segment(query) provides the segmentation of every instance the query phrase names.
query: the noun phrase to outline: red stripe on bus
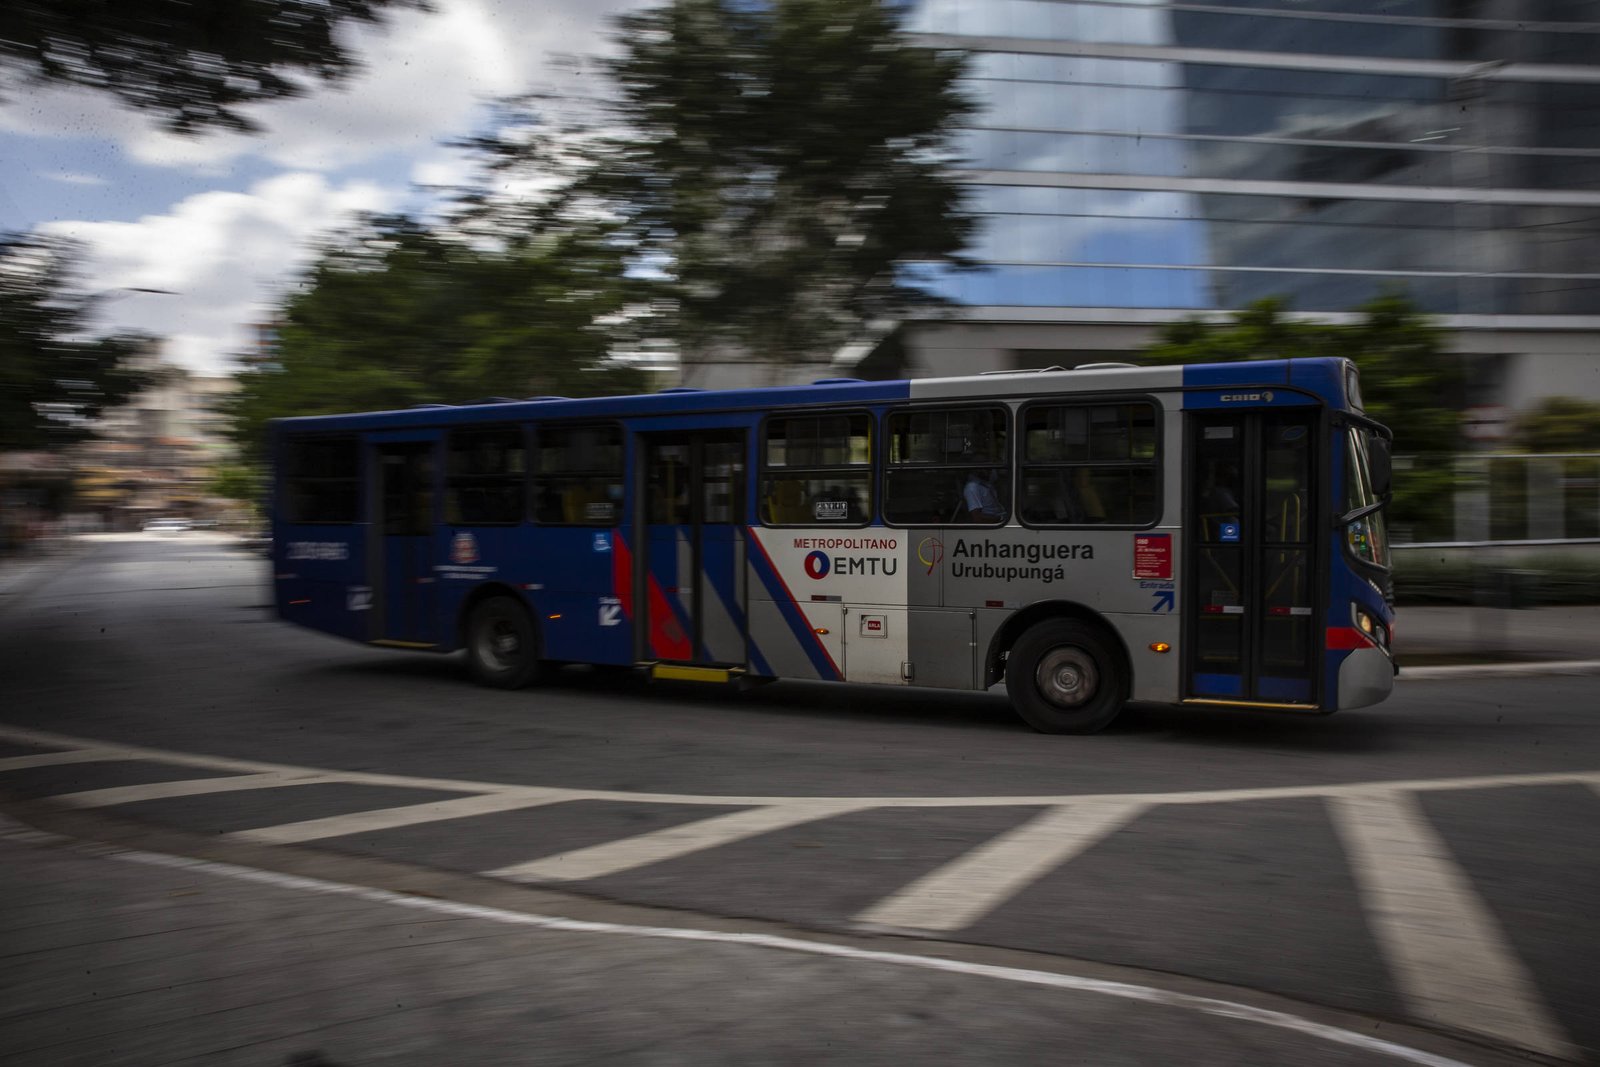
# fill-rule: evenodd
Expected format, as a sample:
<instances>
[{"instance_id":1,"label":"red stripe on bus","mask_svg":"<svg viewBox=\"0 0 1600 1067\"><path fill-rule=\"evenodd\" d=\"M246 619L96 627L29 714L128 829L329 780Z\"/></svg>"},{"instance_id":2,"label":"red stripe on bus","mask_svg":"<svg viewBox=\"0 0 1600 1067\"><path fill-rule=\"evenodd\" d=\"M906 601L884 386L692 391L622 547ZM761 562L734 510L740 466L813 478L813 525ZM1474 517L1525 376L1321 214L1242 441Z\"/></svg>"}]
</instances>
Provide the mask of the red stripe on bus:
<instances>
[{"instance_id":1,"label":"red stripe on bus","mask_svg":"<svg viewBox=\"0 0 1600 1067\"><path fill-rule=\"evenodd\" d=\"M691 639L684 631L655 577L647 574L646 583L648 618L648 635L653 655L663 659L687 661L694 659ZM632 583L633 557L618 531L613 534L613 581L614 593L621 602L627 618L633 618Z\"/></svg>"},{"instance_id":2,"label":"red stripe on bus","mask_svg":"<svg viewBox=\"0 0 1600 1067\"><path fill-rule=\"evenodd\" d=\"M749 541L754 543L784 594L795 607L806 624L805 628L833 672L836 679L842 679L843 675L827 647L811 625L809 619L800 603L792 592L758 536L755 527L747 527Z\"/></svg>"},{"instance_id":3,"label":"red stripe on bus","mask_svg":"<svg viewBox=\"0 0 1600 1067\"><path fill-rule=\"evenodd\" d=\"M1349 650L1370 647L1376 647L1373 641L1354 627L1327 627L1325 647L1330 650Z\"/></svg>"},{"instance_id":4,"label":"red stripe on bus","mask_svg":"<svg viewBox=\"0 0 1600 1067\"><path fill-rule=\"evenodd\" d=\"M633 561L630 548L622 537L620 529L612 532L612 562L613 594L620 602L624 616L631 620L634 614L633 595Z\"/></svg>"}]
</instances>

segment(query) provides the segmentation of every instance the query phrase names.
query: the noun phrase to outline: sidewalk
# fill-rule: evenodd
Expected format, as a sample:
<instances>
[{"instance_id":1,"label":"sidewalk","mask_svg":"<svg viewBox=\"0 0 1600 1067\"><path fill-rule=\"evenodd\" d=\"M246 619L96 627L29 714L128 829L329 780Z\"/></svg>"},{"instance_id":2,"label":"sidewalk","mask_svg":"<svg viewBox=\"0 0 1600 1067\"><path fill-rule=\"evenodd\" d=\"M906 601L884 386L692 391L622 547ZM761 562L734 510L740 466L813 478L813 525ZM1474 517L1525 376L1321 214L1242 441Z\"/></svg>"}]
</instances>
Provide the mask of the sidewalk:
<instances>
[{"instance_id":1,"label":"sidewalk","mask_svg":"<svg viewBox=\"0 0 1600 1067\"><path fill-rule=\"evenodd\" d=\"M1522 610L1469 607L1401 607L1397 609L1394 649L1401 666L1444 665L1479 665L1496 662L1579 661L1600 661L1600 605L1553 606Z\"/></svg>"},{"instance_id":2,"label":"sidewalk","mask_svg":"<svg viewBox=\"0 0 1600 1067\"><path fill-rule=\"evenodd\" d=\"M660 912L650 927L623 921L558 919L517 909L518 897L549 904L530 891L500 887L502 906L468 906L418 888L398 893L112 846L85 845L0 820L0 930L5 938L7 998L0 1008L0 1061L21 1065L286 1065L308 1067L566 1064L959 1064L1091 1063L1112 1066L1179 1062L1196 1067L1272 1062L1324 1067L1401 1063L1493 1067L1516 1059L1381 1021L1339 1014L1244 991L1000 950L839 935L811 940L767 927ZM616 907L587 901L584 911Z\"/></svg>"}]
</instances>

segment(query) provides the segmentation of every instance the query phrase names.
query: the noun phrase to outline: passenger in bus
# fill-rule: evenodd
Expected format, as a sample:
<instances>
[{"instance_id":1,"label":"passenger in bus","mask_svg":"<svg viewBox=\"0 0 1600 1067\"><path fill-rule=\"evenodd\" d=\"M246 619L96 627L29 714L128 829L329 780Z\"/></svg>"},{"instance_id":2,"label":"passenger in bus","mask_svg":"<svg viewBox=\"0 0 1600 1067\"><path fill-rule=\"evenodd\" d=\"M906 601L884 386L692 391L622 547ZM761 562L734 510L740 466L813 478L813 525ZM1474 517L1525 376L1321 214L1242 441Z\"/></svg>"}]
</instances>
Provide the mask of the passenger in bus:
<instances>
[{"instance_id":1,"label":"passenger in bus","mask_svg":"<svg viewBox=\"0 0 1600 1067\"><path fill-rule=\"evenodd\" d=\"M994 486L1000 474L998 470L985 471L979 468L972 468L962 493L969 521L976 523L989 523L1001 521L1005 518L1006 511Z\"/></svg>"}]
</instances>

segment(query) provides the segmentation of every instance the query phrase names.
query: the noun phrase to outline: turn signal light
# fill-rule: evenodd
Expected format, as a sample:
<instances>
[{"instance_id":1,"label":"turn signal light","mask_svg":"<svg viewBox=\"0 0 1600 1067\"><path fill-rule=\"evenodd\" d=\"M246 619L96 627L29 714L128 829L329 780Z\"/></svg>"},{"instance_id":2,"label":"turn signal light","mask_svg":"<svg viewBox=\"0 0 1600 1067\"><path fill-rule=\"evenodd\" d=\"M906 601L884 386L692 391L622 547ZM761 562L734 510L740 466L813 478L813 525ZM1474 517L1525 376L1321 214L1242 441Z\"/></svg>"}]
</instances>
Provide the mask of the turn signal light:
<instances>
[{"instance_id":1,"label":"turn signal light","mask_svg":"<svg viewBox=\"0 0 1600 1067\"><path fill-rule=\"evenodd\" d=\"M1171 648L1170 644L1166 642L1151 642L1148 647L1152 651L1158 653L1167 653Z\"/></svg>"},{"instance_id":2,"label":"turn signal light","mask_svg":"<svg viewBox=\"0 0 1600 1067\"><path fill-rule=\"evenodd\" d=\"M819 635L828 635L831 631L827 628L823 627L814 628L814 632Z\"/></svg>"}]
</instances>

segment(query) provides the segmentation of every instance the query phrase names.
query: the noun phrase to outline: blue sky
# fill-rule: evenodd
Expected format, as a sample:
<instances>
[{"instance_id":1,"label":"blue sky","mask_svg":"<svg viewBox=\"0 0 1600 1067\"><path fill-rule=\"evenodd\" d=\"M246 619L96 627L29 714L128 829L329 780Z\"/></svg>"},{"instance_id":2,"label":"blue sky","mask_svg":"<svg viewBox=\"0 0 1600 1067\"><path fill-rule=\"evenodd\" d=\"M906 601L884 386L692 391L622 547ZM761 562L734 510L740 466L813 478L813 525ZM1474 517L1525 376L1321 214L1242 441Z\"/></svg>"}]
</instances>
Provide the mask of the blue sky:
<instances>
[{"instance_id":1,"label":"blue sky","mask_svg":"<svg viewBox=\"0 0 1600 1067\"><path fill-rule=\"evenodd\" d=\"M431 201L424 187L454 184L469 175L467 160L441 142L482 130L491 100L535 88L561 88L567 82L552 58L602 52L610 17L641 0L552 0L536 5L513 0L435 0L433 13L400 12L385 30L355 32L351 38L366 70L338 90L316 89L302 99L255 108L251 113L267 130L259 136L215 134L197 138L176 138L108 98L81 90L0 88L0 229L68 234L86 244L86 287L106 294L105 325L144 329L168 338L167 358L200 373L223 373L284 287L305 264L315 238L358 212L427 208ZM130 288L169 290L172 295L124 292Z\"/></svg>"}]
</instances>

